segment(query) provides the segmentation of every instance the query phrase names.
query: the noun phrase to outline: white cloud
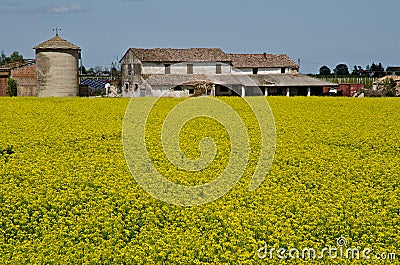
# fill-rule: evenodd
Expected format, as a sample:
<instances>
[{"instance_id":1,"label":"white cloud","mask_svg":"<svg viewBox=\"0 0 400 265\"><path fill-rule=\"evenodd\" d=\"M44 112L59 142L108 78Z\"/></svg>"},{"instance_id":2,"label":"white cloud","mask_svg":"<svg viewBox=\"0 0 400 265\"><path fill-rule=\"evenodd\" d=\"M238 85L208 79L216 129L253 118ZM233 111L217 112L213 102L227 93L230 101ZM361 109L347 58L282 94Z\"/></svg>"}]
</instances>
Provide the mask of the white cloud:
<instances>
[{"instance_id":1,"label":"white cloud","mask_svg":"<svg viewBox=\"0 0 400 265\"><path fill-rule=\"evenodd\" d=\"M85 10L86 9L77 4L69 4L71 5L67 5L53 6L48 8L47 11L48 13L59 14L71 13L76 12L80 12Z\"/></svg>"}]
</instances>

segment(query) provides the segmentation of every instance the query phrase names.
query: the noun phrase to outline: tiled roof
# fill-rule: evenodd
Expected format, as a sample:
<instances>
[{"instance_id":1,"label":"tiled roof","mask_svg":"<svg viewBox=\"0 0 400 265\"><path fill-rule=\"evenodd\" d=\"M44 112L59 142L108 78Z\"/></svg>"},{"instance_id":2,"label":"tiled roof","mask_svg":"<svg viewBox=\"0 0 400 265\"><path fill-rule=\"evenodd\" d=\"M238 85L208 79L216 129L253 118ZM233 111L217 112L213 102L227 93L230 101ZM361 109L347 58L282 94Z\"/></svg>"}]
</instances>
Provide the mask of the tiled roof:
<instances>
[{"instance_id":1,"label":"tiled roof","mask_svg":"<svg viewBox=\"0 0 400 265\"><path fill-rule=\"evenodd\" d=\"M276 55L272 54L229 54L231 59L233 67L238 68L279 68L283 67L294 68L298 69L300 67L294 62L285 54Z\"/></svg>"},{"instance_id":2,"label":"tiled roof","mask_svg":"<svg viewBox=\"0 0 400 265\"><path fill-rule=\"evenodd\" d=\"M14 69L32 65L35 64L35 60L33 59L24 59L20 61L16 61L3 65L0 66L2 68Z\"/></svg>"},{"instance_id":3,"label":"tiled roof","mask_svg":"<svg viewBox=\"0 0 400 265\"><path fill-rule=\"evenodd\" d=\"M34 47L34 49L65 49L80 50L80 47L79 47L64 39L57 35L52 38Z\"/></svg>"},{"instance_id":4,"label":"tiled roof","mask_svg":"<svg viewBox=\"0 0 400 265\"><path fill-rule=\"evenodd\" d=\"M137 58L143 62L169 62L173 63L182 62L223 62L232 63L233 67L240 68L282 68L280 67L294 68L298 69L300 67L285 54L276 55L272 54L227 54L219 48L193 48L183 49L161 48L146 49L142 48L130 48L130 50Z\"/></svg>"},{"instance_id":5,"label":"tiled roof","mask_svg":"<svg viewBox=\"0 0 400 265\"><path fill-rule=\"evenodd\" d=\"M134 53L137 58L143 62L230 62L230 57L219 48L193 48L183 49L161 48L148 49L136 48L129 49Z\"/></svg>"}]
</instances>

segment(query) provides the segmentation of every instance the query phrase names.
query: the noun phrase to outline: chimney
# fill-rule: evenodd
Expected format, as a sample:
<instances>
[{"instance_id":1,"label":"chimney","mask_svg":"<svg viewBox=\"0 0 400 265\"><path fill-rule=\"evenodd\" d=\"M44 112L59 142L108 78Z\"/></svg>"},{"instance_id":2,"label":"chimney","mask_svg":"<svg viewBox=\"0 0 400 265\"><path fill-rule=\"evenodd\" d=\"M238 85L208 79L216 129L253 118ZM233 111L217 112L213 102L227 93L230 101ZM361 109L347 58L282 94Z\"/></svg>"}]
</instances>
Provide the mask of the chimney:
<instances>
[{"instance_id":1,"label":"chimney","mask_svg":"<svg viewBox=\"0 0 400 265\"><path fill-rule=\"evenodd\" d=\"M267 57L267 53L264 52L263 54L265 59Z\"/></svg>"}]
</instances>

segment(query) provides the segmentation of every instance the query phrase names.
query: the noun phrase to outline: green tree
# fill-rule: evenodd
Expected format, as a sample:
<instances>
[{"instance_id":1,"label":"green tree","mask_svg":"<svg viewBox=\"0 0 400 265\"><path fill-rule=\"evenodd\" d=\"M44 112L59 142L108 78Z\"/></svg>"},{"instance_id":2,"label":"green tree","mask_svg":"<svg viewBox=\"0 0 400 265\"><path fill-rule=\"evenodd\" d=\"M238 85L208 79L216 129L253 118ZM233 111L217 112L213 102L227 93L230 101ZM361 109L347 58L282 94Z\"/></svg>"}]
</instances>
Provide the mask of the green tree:
<instances>
[{"instance_id":1,"label":"green tree","mask_svg":"<svg viewBox=\"0 0 400 265\"><path fill-rule=\"evenodd\" d=\"M382 91L385 96L392 97L396 96L396 83L393 78L389 77L391 78L385 78L385 80L383 82L383 91Z\"/></svg>"},{"instance_id":2,"label":"green tree","mask_svg":"<svg viewBox=\"0 0 400 265\"><path fill-rule=\"evenodd\" d=\"M339 64L335 67L334 72L337 75L343 76L345 75L349 75L349 73L348 66L345 64Z\"/></svg>"},{"instance_id":3,"label":"green tree","mask_svg":"<svg viewBox=\"0 0 400 265\"><path fill-rule=\"evenodd\" d=\"M21 54L20 55L18 51L14 51L10 56L11 63L12 62L21 61L23 60L23 56Z\"/></svg>"},{"instance_id":4,"label":"green tree","mask_svg":"<svg viewBox=\"0 0 400 265\"><path fill-rule=\"evenodd\" d=\"M319 70L319 74L322 75L331 75L331 69L327 66L322 66Z\"/></svg>"},{"instance_id":5,"label":"green tree","mask_svg":"<svg viewBox=\"0 0 400 265\"><path fill-rule=\"evenodd\" d=\"M4 51L4 50L1 51L0 60L0 64L2 64L2 65L18 61L22 61L23 59L23 57L18 51L14 51L9 57L7 57Z\"/></svg>"},{"instance_id":6,"label":"green tree","mask_svg":"<svg viewBox=\"0 0 400 265\"><path fill-rule=\"evenodd\" d=\"M352 75L356 75L357 76L361 75L362 69L362 68L363 67L354 65L352 73Z\"/></svg>"},{"instance_id":7,"label":"green tree","mask_svg":"<svg viewBox=\"0 0 400 265\"><path fill-rule=\"evenodd\" d=\"M11 77L9 77L8 80L8 86L7 93L10 97L15 96L17 96L17 84L15 80Z\"/></svg>"}]
</instances>

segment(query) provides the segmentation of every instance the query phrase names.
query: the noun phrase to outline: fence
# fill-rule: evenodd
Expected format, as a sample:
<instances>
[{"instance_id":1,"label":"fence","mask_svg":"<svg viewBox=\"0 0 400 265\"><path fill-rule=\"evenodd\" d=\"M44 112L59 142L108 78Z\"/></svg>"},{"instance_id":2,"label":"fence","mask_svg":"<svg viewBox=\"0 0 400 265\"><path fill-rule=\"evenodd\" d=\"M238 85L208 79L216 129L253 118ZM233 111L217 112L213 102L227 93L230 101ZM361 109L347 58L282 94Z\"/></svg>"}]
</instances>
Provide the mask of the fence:
<instances>
[{"instance_id":1,"label":"fence","mask_svg":"<svg viewBox=\"0 0 400 265\"><path fill-rule=\"evenodd\" d=\"M341 84L363 84L366 90L367 89L371 89L373 84L378 78L376 77L366 77L348 76L340 77L315 75L314 77L322 79L326 81Z\"/></svg>"}]
</instances>

